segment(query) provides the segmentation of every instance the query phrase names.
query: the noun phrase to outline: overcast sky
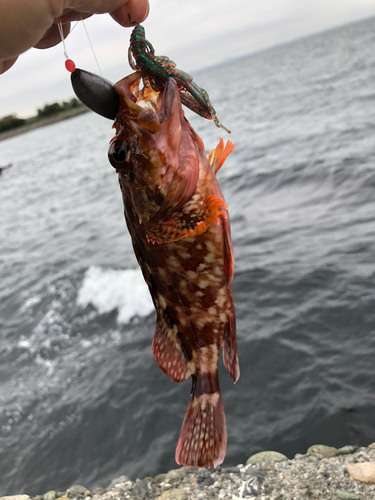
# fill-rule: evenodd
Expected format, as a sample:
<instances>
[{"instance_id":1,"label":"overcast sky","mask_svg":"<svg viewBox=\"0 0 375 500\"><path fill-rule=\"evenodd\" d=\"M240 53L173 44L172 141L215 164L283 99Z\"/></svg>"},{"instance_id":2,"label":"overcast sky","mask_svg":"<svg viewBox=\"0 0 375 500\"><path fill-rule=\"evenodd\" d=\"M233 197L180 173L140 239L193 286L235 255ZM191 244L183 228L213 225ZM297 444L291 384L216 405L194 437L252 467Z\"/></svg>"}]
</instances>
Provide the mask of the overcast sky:
<instances>
[{"instance_id":1,"label":"overcast sky","mask_svg":"<svg viewBox=\"0 0 375 500\"><path fill-rule=\"evenodd\" d=\"M177 63L177 67L188 72L218 63L228 58L242 55L330 28L375 15L375 0L190 0L186 2L175 0L150 0L151 10L148 18L145 22L146 36L154 46L157 55L166 55ZM36 108L45 104L73 97L69 75L64 66L63 48L61 44L55 48L44 50L31 49L21 56L13 68L0 77L0 117L12 113L24 116L32 115ZM88 19L85 23L104 76L112 81L117 81L131 72L127 59L128 40L132 29L121 28L107 14ZM98 69L83 27L80 22L66 40L67 51L78 67L97 73Z\"/></svg>"}]
</instances>

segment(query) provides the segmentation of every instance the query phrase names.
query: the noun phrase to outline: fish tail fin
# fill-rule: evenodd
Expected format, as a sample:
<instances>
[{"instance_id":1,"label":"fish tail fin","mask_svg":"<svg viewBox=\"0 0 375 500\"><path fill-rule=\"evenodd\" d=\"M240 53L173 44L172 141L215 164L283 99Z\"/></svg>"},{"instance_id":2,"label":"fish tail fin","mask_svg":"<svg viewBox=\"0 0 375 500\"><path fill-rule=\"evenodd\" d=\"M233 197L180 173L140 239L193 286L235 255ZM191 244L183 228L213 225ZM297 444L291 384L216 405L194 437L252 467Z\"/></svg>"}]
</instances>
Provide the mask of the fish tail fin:
<instances>
[{"instance_id":1,"label":"fish tail fin","mask_svg":"<svg viewBox=\"0 0 375 500\"><path fill-rule=\"evenodd\" d=\"M219 388L218 373L212 374L199 372L193 375L193 383L191 399L187 408L181 430L176 449L175 458L177 463L188 466L209 467L215 467L222 463L225 458L227 437L225 415Z\"/></svg>"}]
</instances>

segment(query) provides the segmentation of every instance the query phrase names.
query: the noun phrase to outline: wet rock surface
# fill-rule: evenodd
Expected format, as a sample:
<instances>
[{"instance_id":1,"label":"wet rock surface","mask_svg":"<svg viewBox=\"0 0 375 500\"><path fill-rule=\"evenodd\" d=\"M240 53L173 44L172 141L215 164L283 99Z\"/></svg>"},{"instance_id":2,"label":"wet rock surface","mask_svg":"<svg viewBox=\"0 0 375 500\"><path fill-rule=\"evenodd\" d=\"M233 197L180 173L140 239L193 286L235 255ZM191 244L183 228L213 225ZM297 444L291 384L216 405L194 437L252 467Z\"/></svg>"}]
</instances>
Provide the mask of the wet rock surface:
<instances>
[{"instance_id":1,"label":"wet rock surface","mask_svg":"<svg viewBox=\"0 0 375 500\"><path fill-rule=\"evenodd\" d=\"M112 481L107 489L96 487L91 491L80 485L73 485L65 492L50 491L34 497L20 495L0 498L0 500L176 500L230 500L252 499L261 500L366 500L375 499L375 484L355 479L348 473L354 464L358 470L361 463L368 473L369 463L375 465L375 448L372 444L366 448L358 448L354 446L347 446L338 450L332 449L328 450L318 444L313 453L297 454L295 458L281 460L275 455L276 461L270 461L270 454L264 455L265 460L234 467L219 467L213 470L183 467L155 476L155 478L147 477L133 481L126 476L121 476Z\"/></svg>"}]
</instances>

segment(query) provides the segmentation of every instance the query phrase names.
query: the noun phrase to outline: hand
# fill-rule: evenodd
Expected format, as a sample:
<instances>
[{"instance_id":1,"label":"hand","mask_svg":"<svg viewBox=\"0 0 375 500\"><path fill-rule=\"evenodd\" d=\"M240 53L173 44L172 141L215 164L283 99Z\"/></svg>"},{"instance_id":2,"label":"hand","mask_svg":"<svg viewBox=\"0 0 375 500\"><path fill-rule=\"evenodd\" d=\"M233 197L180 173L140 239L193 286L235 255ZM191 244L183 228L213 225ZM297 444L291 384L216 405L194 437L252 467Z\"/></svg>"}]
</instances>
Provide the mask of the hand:
<instances>
[{"instance_id":1,"label":"hand","mask_svg":"<svg viewBox=\"0 0 375 500\"><path fill-rule=\"evenodd\" d=\"M64 38L69 34L71 21L87 18L94 14L109 13L120 25L130 27L129 14L134 21L141 22L147 17L149 9L148 0L0 0L0 75L12 67L20 54L32 47L43 49L57 45L61 40L56 22L59 17L63 25Z\"/></svg>"}]
</instances>

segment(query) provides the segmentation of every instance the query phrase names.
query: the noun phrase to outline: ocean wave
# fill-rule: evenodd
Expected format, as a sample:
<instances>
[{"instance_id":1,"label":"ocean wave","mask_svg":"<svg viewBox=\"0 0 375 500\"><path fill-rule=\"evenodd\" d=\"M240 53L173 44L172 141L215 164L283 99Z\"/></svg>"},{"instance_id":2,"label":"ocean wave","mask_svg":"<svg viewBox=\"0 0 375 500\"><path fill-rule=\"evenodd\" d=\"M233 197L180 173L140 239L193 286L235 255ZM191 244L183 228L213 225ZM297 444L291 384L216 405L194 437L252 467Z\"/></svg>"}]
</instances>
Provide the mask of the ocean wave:
<instances>
[{"instance_id":1,"label":"ocean wave","mask_svg":"<svg viewBox=\"0 0 375 500\"><path fill-rule=\"evenodd\" d=\"M141 271L137 269L118 270L112 269L104 269L98 266L91 266L86 272L81 287L78 292L77 299L77 304L82 307L86 307L90 304L96 308L100 314L108 313L116 309L118 310L117 322L127 324L132 318L137 316L142 317L148 316L153 310L153 304L147 286L144 281Z\"/></svg>"}]
</instances>

